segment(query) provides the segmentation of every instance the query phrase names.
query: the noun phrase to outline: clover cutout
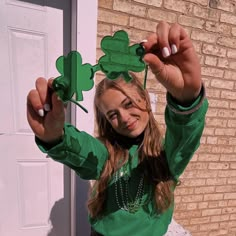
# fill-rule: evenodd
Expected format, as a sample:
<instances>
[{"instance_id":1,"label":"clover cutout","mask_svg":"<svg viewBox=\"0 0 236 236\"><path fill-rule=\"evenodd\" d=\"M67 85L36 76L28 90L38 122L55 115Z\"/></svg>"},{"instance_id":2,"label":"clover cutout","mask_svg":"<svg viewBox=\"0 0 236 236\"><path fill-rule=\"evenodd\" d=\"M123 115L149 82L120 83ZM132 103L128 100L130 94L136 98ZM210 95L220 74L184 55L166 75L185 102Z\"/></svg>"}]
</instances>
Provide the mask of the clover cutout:
<instances>
[{"instance_id":1,"label":"clover cutout","mask_svg":"<svg viewBox=\"0 0 236 236\"><path fill-rule=\"evenodd\" d=\"M71 51L66 57L64 56L59 57L56 62L56 66L57 70L62 74L53 81L53 87L63 102L71 101L79 105L82 109L86 111L87 110L75 101L84 101L83 100L83 96L82 91L88 91L93 88L94 84L93 77L94 76L92 66L87 63L82 65L82 59L81 54L75 51ZM72 98L75 93L76 100Z\"/></svg>"},{"instance_id":2,"label":"clover cutout","mask_svg":"<svg viewBox=\"0 0 236 236\"><path fill-rule=\"evenodd\" d=\"M105 36L101 42L101 49L105 54L98 60L98 64L93 66L88 63L82 64L82 58L79 52L75 51L70 52L67 56L60 56L56 62L56 68L61 75L53 81L53 88L64 103L70 101L76 104L87 113L89 111L85 108L77 102L79 101L83 101L83 91L88 91L92 89L94 85L93 79L96 72L100 70L104 73L108 79L114 80L121 76L123 77L126 82L129 82L132 78L128 71L139 72L145 70L144 88L146 87L147 67L142 59L145 53L144 49L141 44L136 44L129 46L129 41L128 34L122 30L117 32L112 36ZM76 99L72 99L74 95Z\"/></svg>"},{"instance_id":3,"label":"clover cutout","mask_svg":"<svg viewBox=\"0 0 236 236\"><path fill-rule=\"evenodd\" d=\"M121 30L116 32L113 36L106 36L102 39L101 43L101 47L105 55L100 58L98 64L100 65L101 69L106 75L110 79L116 79L122 75L127 82L132 79L128 71L139 72L143 71L145 68L145 64L142 60L144 53L144 48L139 44L135 44L129 47L129 40L128 35L125 31Z\"/></svg>"}]
</instances>

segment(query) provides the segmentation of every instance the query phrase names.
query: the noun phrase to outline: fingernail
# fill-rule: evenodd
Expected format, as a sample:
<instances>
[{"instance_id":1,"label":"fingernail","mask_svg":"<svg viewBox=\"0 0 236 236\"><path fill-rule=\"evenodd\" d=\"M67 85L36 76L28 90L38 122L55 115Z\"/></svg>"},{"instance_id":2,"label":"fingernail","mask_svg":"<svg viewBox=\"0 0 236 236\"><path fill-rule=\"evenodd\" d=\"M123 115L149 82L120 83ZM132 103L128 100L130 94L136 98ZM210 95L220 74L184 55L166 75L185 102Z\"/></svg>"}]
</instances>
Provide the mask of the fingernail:
<instances>
[{"instance_id":1,"label":"fingernail","mask_svg":"<svg viewBox=\"0 0 236 236\"><path fill-rule=\"evenodd\" d=\"M177 46L174 44L171 45L171 50L172 54L176 54L178 50L177 51Z\"/></svg>"},{"instance_id":2,"label":"fingernail","mask_svg":"<svg viewBox=\"0 0 236 236\"><path fill-rule=\"evenodd\" d=\"M162 51L163 57L165 58L171 55L170 54L170 53L168 48L166 47L164 47Z\"/></svg>"},{"instance_id":3,"label":"fingernail","mask_svg":"<svg viewBox=\"0 0 236 236\"><path fill-rule=\"evenodd\" d=\"M50 111L51 110L50 105L46 103L45 105L44 103L44 110L46 111Z\"/></svg>"},{"instance_id":4,"label":"fingernail","mask_svg":"<svg viewBox=\"0 0 236 236\"><path fill-rule=\"evenodd\" d=\"M144 57L143 60L146 65L150 65L149 64L145 59Z\"/></svg>"},{"instance_id":5,"label":"fingernail","mask_svg":"<svg viewBox=\"0 0 236 236\"><path fill-rule=\"evenodd\" d=\"M145 43L149 41L146 39L143 40L139 43Z\"/></svg>"},{"instance_id":6,"label":"fingernail","mask_svg":"<svg viewBox=\"0 0 236 236\"><path fill-rule=\"evenodd\" d=\"M60 101L61 101L61 99L58 95L57 97L57 100Z\"/></svg>"},{"instance_id":7,"label":"fingernail","mask_svg":"<svg viewBox=\"0 0 236 236\"><path fill-rule=\"evenodd\" d=\"M44 110L43 109L39 109L38 112L39 116L44 117Z\"/></svg>"}]
</instances>

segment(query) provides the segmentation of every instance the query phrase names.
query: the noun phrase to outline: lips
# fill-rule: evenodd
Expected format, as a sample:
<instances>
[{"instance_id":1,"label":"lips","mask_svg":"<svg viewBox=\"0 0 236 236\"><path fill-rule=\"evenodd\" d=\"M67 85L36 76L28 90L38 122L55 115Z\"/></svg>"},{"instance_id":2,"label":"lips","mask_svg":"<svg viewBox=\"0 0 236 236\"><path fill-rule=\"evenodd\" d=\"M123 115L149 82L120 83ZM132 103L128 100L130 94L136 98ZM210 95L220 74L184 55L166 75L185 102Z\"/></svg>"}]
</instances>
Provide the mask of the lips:
<instances>
[{"instance_id":1,"label":"lips","mask_svg":"<svg viewBox=\"0 0 236 236\"><path fill-rule=\"evenodd\" d=\"M137 120L136 120L132 122L126 126L126 129L131 130L135 129L137 122Z\"/></svg>"}]
</instances>

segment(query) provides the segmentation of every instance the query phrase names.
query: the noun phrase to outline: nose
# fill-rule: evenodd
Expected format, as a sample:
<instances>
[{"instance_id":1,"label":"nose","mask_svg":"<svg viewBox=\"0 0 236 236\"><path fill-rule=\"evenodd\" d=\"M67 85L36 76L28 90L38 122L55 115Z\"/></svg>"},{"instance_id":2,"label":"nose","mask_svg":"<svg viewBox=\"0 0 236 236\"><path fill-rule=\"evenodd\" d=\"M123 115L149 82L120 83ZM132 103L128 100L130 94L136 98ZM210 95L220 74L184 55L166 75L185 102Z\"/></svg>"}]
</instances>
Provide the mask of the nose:
<instances>
[{"instance_id":1,"label":"nose","mask_svg":"<svg viewBox=\"0 0 236 236\"><path fill-rule=\"evenodd\" d=\"M124 124L127 124L128 123L130 119L130 115L128 111L127 110L124 110L120 111L120 122Z\"/></svg>"}]
</instances>

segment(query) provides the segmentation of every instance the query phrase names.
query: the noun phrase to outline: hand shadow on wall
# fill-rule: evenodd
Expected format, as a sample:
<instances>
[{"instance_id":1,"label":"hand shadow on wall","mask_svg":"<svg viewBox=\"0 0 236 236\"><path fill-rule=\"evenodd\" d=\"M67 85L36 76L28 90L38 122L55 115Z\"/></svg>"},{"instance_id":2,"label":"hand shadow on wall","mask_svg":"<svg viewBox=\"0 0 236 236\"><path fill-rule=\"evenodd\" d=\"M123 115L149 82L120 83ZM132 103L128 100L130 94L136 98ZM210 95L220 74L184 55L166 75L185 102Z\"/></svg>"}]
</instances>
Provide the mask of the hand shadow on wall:
<instances>
[{"instance_id":1,"label":"hand shadow on wall","mask_svg":"<svg viewBox=\"0 0 236 236\"><path fill-rule=\"evenodd\" d=\"M68 235L69 229L65 226L69 224L65 222L70 220L66 212L64 212L66 208L65 204L66 204L65 200L64 198L55 202L54 206L52 207L49 220L51 223L51 228L50 232L48 232L47 236L63 236Z\"/></svg>"}]
</instances>

